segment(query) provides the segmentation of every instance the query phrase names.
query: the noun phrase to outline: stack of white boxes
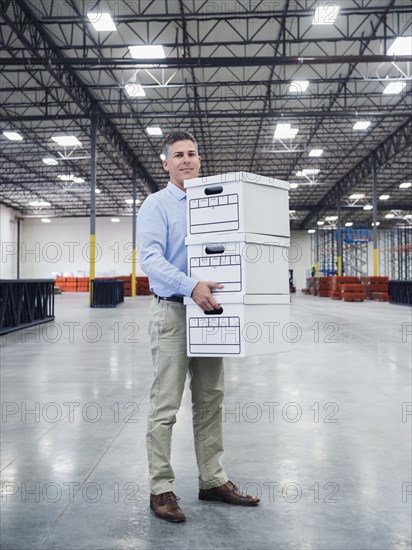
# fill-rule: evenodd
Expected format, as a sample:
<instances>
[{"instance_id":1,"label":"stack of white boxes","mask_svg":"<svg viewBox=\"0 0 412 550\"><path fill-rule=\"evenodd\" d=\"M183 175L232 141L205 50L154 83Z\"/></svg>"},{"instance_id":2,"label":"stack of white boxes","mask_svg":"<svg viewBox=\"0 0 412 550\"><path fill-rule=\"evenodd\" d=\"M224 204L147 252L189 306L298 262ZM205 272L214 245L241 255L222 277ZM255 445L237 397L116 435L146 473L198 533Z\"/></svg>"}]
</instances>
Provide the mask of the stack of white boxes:
<instances>
[{"instance_id":1,"label":"stack of white boxes","mask_svg":"<svg viewBox=\"0 0 412 550\"><path fill-rule=\"evenodd\" d=\"M239 172L184 181L187 192L187 218L188 276L200 280L221 283L225 288L213 291L216 301L221 305L221 309L207 314L189 298L185 298L187 323L187 356L233 356L242 357L287 350L284 333L289 317L289 278L288 274L289 218L288 196L289 182L243 172Z\"/></svg>"}]
</instances>

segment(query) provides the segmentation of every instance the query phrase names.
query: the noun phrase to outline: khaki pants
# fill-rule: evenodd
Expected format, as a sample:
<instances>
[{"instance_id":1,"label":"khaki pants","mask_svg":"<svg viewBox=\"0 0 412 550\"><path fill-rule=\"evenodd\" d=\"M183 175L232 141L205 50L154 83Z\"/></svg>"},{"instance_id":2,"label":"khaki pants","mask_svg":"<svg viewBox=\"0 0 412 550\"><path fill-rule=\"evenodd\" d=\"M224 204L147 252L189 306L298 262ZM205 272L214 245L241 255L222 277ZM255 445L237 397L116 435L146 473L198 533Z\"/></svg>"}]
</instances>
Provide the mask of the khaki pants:
<instances>
[{"instance_id":1,"label":"khaki pants","mask_svg":"<svg viewBox=\"0 0 412 550\"><path fill-rule=\"evenodd\" d=\"M154 381L151 389L147 436L147 447L149 467L150 489L153 495L173 490L174 474L170 461L171 451L172 428L176 421L176 415L180 407L187 371L190 375L190 386L192 398L192 417L196 456L199 473L199 487L205 489L219 486L228 480L220 461L223 449L221 406L224 394L224 381L223 360L219 358L187 358L185 308L183 304L154 299L151 306L151 317L149 329L154 370Z\"/></svg>"}]
</instances>

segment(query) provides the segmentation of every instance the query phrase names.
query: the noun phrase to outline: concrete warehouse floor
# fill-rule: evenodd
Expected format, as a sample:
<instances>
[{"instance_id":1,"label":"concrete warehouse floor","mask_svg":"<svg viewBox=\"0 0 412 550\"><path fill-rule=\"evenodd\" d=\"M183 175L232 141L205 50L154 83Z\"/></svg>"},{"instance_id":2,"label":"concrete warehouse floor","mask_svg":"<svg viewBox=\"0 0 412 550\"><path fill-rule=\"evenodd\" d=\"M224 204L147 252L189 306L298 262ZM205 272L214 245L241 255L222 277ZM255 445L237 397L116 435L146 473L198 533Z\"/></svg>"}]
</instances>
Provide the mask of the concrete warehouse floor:
<instances>
[{"instance_id":1,"label":"concrete warehouse floor","mask_svg":"<svg viewBox=\"0 0 412 550\"><path fill-rule=\"evenodd\" d=\"M197 500L197 474L191 428L190 394L186 391L173 438L173 462L177 478L175 489L187 518L186 524L169 524L156 518L150 513L145 444L145 429L152 370L147 329L150 296L127 300L116 309L88 309L86 293L56 296L56 323L3 336L1 356L2 400L2 550L55 549L315 549L410 549L412 488L411 457L412 402L410 379L412 331L411 308L375 302L343 303L324 298L293 296L291 319L300 326L301 337L289 354L226 360L226 392L223 410L225 449L223 461L231 480L262 499L258 508L237 508L219 503L206 503Z\"/></svg>"}]
</instances>

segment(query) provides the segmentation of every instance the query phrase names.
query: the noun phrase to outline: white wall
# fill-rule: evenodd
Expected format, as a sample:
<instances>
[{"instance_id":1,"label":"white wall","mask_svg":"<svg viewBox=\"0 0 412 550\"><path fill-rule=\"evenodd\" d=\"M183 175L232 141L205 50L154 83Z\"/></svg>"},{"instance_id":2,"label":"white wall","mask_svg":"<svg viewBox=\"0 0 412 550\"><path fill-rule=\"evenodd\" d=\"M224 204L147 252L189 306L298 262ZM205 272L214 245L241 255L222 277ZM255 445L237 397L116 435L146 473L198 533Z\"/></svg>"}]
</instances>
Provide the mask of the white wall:
<instances>
[{"instance_id":1,"label":"white wall","mask_svg":"<svg viewBox=\"0 0 412 550\"><path fill-rule=\"evenodd\" d=\"M1 253L0 270L0 279L13 279L17 278L17 258L18 254L17 233L18 233L17 228L18 224L16 216L17 212L14 210L3 205L0 205L0 249Z\"/></svg>"},{"instance_id":2,"label":"white wall","mask_svg":"<svg viewBox=\"0 0 412 550\"><path fill-rule=\"evenodd\" d=\"M21 226L20 269L22 278L45 278L57 273L66 276L89 276L89 257L90 253L89 240L90 223L88 218L52 218L49 224L42 223L38 218L23 220ZM97 251L96 276L130 275L131 271L132 231L132 217L120 218L120 223L112 223L109 218L98 218L96 220L96 245ZM143 274L139 269L139 263L137 263L137 275Z\"/></svg>"}]
</instances>

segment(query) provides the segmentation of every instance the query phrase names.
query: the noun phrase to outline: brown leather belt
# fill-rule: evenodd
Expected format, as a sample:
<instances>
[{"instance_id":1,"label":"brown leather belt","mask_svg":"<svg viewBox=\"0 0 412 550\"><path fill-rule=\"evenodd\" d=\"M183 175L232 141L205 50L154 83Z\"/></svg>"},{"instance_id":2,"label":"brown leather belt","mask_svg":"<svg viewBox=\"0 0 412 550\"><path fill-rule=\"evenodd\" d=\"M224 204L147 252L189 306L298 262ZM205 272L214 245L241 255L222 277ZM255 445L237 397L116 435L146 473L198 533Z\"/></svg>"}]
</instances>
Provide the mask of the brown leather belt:
<instances>
[{"instance_id":1,"label":"brown leather belt","mask_svg":"<svg viewBox=\"0 0 412 550\"><path fill-rule=\"evenodd\" d=\"M183 297L179 296L163 297L161 297L154 293L154 297L158 300L158 303L160 300L181 303L183 304Z\"/></svg>"}]
</instances>

